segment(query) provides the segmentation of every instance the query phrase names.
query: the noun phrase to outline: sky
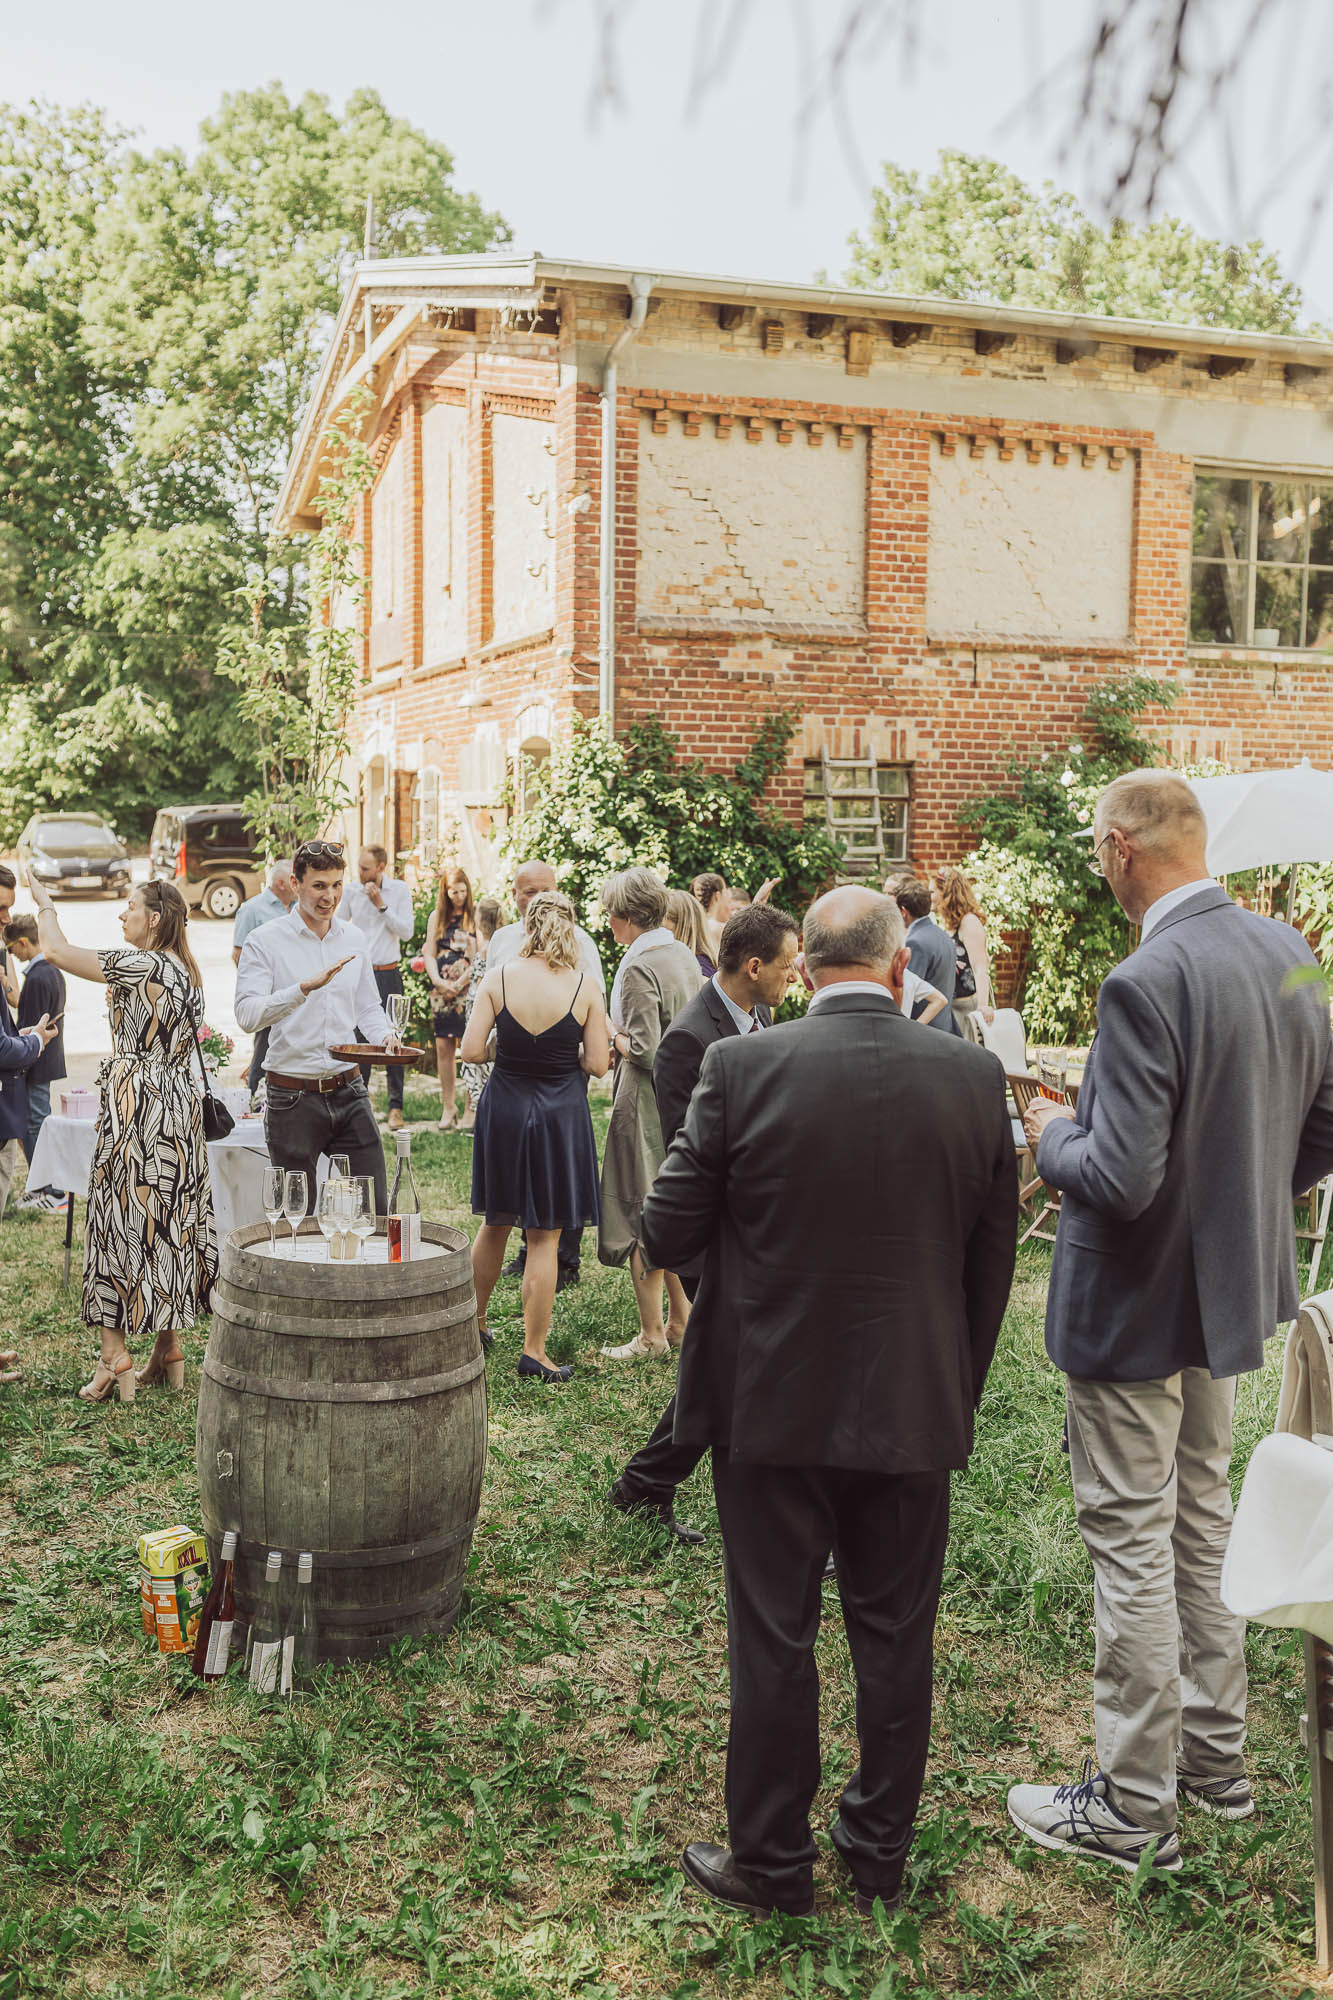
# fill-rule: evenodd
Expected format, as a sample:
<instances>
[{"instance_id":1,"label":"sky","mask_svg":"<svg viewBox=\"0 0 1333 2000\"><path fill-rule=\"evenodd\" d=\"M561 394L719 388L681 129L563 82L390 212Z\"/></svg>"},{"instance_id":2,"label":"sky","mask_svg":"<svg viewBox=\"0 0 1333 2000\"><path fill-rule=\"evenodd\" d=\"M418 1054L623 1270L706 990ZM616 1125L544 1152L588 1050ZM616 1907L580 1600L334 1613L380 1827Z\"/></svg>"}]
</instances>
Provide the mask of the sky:
<instances>
[{"instance_id":1,"label":"sky","mask_svg":"<svg viewBox=\"0 0 1333 2000\"><path fill-rule=\"evenodd\" d=\"M49 12L25 0L0 0L0 99L98 103L146 144L192 147L199 123L228 91L279 79L292 95L314 88L340 104L361 84L453 149L457 180L510 221L516 247L553 257L786 280L843 275L848 234L863 223L880 161L928 171L943 146L990 153L1030 180L1054 179L1099 213L1111 179L1107 147L1084 143L1070 80L1101 0L878 0L884 16L919 23L910 45L891 27L846 70L843 106L805 102L816 61L859 0L455 0L232 0L208 9L166 0L64 0ZM1276 0L1266 28L1238 68L1223 146L1214 120L1184 139L1158 207L1232 240L1262 233L1321 319L1333 318L1333 222L1314 211L1304 189L1329 167L1311 158L1312 135L1333 129L1326 77L1333 69L1333 7L1325 0ZM1220 52L1253 0L1198 0L1210 13L1209 56ZM616 89L599 88L599 19L616 18ZM702 90L696 78L719 40L735 22L719 76Z\"/></svg>"}]
</instances>

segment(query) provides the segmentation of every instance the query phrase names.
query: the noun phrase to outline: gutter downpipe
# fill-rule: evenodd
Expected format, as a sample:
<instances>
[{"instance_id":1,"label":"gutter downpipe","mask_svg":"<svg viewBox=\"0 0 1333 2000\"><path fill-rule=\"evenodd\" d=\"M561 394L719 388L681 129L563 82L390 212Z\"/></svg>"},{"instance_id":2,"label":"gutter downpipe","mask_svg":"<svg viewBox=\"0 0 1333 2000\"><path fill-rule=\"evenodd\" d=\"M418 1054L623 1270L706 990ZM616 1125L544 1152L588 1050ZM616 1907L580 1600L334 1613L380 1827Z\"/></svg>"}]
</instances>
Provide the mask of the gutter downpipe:
<instances>
[{"instance_id":1,"label":"gutter downpipe","mask_svg":"<svg viewBox=\"0 0 1333 2000\"><path fill-rule=\"evenodd\" d=\"M631 302L629 316L608 351L603 366L601 393L602 404L599 627L599 714L609 737L615 733L615 596L616 446L617 385L618 361L643 326L655 279L635 273L630 280Z\"/></svg>"}]
</instances>

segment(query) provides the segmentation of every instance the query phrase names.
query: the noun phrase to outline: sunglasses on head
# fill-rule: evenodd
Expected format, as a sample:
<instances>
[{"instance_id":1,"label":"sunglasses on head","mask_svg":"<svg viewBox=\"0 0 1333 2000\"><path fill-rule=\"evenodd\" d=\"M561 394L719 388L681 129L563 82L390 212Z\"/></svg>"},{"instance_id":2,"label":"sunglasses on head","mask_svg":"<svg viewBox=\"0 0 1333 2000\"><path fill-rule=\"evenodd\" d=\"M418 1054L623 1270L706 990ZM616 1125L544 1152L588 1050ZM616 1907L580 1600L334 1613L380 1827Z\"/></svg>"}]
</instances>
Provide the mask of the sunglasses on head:
<instances>
[{"instance_id":1,"label":"sunglasses on head","mask_svg":"<svg viewBox=\"0 0 1333 2000\"><path fill-rule=\"evenodd\" d=\"M295 862L305 862L318 866L327 866L344 863L344 848L342 844L322 841L304 842L298 848L294 857Z\"/></svg>"}]
</instances>

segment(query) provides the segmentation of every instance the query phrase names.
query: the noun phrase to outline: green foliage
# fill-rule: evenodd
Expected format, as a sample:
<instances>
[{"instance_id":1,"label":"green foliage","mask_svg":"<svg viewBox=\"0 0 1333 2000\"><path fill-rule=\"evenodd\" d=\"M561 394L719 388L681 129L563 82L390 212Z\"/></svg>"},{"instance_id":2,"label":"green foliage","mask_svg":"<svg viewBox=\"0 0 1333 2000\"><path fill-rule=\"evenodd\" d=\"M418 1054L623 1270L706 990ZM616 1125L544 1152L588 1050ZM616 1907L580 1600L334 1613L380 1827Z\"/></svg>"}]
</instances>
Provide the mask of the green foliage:
<instances>
[{"instance_id":1,"label":"green foliage","mask_svg":"<svg viewBox=\"0 0 1333 2000\"><path fill-rule=\"evenodd\" d=\"M678 740L657 719L634 725L624 738L609 740L599 723L578 720L531 780L525 812L511 817L501 852L512 866L536 857L550 861L586 928L600 935L604 961L612 968L618 958L597 898L606 875L636 864L653 868L672 885L687 887L698 872L713 871L753 892L765 878L778 878L772 901L798 914L836 872L842 849L821 828L791 823L764 798L768 783L784 768L795 719L784 712L763 715L751 749L732 774L708 772L698 760L680 760Z\"/></svg>"},{"instance_id":2,"label":"green foliage","mask_svg":"<svg viewBox=\"0 0 1333 2000\"><path fill-rule=\"evenodd\" d=\"M1130 947L1130 929L1107 884L1090 871L1092 843L1087 837L1098 794L1115 775L1157 762L1157 747L1137 734L1136 720L1148 706L1169 707L1176 697L1176 687L1140 675L1101 683L1090 692L1083 716L1086 740L1071 741L1063 756L1045 752L1036 763L1011 759L1004 788L972 800L959 817L977 843L961 865L974 883L996 944L1002 931L1021 940L1019 989L1015 999L1033 1040L1067 1043L1087 1042L1095 1029L1097 991L1102 980Z\"/></svg>"},{"instance_id":3,"label":"green foliage","mask_svg":"<svg viewBox=\"0 0 1333 2000\"><path fill-rule=\"evenodd\" d=\"M885 162L866 231L852 233L847 284L907 295L932 295L1034 308L1289 333L1301 328L1303 303L1299 289L1284 278L1278 260L1258 242L1235 246L1204 237L1186 223L1169 217L1136 225L1117 218L1104 226L1088 218L1073 196L1048 182L1036 191L998 161L945 149L934 172L925 176Z\"/></svg>"},{"instance_id":4,"label":"green foliage","mask_svg":"<svg viewBox=\"0 0 1333 2000\"><path fill-rule=\"evenodd\" d=\"M0 741L0 842L12 839L32 809L52 805L102 806L127 830L145 831L157 805L205 793L241 796L254 781L253 732L234 681L218 671L222 647L236 658L235 593L244 588L253 615L243 651L273 647L273 675L287 684L314 670L322 715L337 711L335 642L301 637L323 597L303 545L267 541L268 519L350 266L361 251L367 195L375 199L377 248L384 254L478 250L508 238L504 223L454 186L448 149L388 111L373 91L355 91L340 113L316 92L291 101L276 84L226 96L191 158L177 149L133 152L97 111L0 107L0 501L0 683L15 691ZM284 645L301 666L278 667Z\"/></svg>"}]
</instances>

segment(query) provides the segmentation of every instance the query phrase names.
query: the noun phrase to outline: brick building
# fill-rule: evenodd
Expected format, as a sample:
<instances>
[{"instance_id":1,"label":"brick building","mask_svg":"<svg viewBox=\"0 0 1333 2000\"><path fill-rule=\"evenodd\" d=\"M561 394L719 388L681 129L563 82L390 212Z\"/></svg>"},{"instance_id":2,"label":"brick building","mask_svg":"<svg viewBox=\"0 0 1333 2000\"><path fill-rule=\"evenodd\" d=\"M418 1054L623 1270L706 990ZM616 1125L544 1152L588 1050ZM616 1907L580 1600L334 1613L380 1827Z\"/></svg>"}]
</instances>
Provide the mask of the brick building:
<instances>
[{"instance_id":1,"label":"brick building","mask_svg":"<svg viewBox=\"0 0 1333 2000\"><path fill-rule=\"evenodd\" d=\"M357 753L359 806L346 832L433 860L451 852L486 879L504 776L539 761L573 713L609 713L617 729L655 713L711 766L734 764L767 708L800 716L779 803L822 817L830 789L858 787L867 867L906 857L922 869L959 854L958 806L990 782L1014 748L1064 747L1092 682L1136 670L1181 683L1180 702L1150 724L1179 759L1213 756L1241 768L1333 757L1333 345L1298 339L679 274L658 274L503 255L370 261L355 270L278 505L284 527L311 528L325 424L359 384L370 390L365 427L378 470L360 522L370 582L358 614L363 673Z\"/></svg>"}]
</instances>

